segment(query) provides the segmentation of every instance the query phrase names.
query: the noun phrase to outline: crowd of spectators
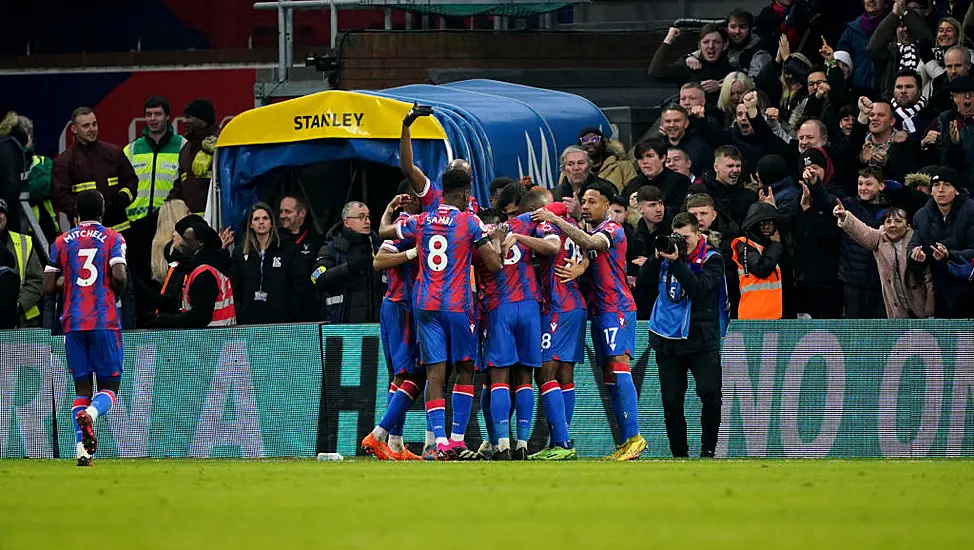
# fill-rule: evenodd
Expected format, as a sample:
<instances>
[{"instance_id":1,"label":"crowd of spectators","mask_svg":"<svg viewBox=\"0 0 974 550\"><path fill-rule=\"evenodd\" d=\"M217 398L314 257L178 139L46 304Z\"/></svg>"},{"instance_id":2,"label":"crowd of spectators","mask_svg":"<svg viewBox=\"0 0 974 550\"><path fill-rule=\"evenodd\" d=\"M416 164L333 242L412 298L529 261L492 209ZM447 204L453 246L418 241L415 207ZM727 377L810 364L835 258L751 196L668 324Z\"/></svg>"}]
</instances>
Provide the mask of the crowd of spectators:
<instances>
[{"instance_id":1,"label":"crowd of spectators","mask_svg":"<svg viewBox=\"0 0 974 550\"><path fill-rule=\"evenodd\" d=\"M681 84L678 98L663 108L656 126L630 147L594 127L580 129L577 144L562 151L556 195L577 217L581 190L593 181L606 180L619 191L612 211L627 230L629 278L642 318L648 318L658 287L641 269L677 213L687 210L721 245L733 317L744 319L813 318L965 318L974 316L974 294L969 286L974 268L974 76L970 75L974 9L969 3L926 0L873 0L829 4L807 0L774 0L756 16L736 8L723 23L703 26L694 45L681 41L682 30L671 28L650 63L651 76ZM49 240L58 234L57 213L71 219L73 194L95 187L107 198L105 224L122 232L129 244L131 283L121 298L124 329L315 321L376 323L386 280L372 265L380 243L367 205L352 201L343 207L340 220L322 235L315 229L305 198L293 195L252 206L242 235L209 227L203 219L217 134L213 105L198 99L185 107L186 136L174 135L166 99L153 96L144 105L147 127L141 136L124 148L98 140L97 117L84 107L71 114L74 144L53 161L32 153L32 123L6 109L0 128L0 163L28 179L33 207ZM5 187L0 198L0 327L57 327L57 301L40 296L41 263L25 232L17 195ZM513 213L530 182L499 178L490 184L490 207Z\"/></svg>"}]
</instances>

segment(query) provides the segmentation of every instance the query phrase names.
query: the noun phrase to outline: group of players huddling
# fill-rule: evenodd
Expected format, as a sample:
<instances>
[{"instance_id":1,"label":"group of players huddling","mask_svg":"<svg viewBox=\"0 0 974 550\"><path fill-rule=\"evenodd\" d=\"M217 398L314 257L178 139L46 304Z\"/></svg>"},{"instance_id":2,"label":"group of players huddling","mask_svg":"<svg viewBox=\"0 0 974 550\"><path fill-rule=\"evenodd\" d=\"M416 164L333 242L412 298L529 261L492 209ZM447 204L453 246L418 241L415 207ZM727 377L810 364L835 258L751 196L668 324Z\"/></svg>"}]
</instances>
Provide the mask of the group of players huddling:
<instances>
[{"instance_id":1,"label":"group of players huddling","mask_svg":"<svg viewBox=\"0 0 974 550\"><path fill-rule=\"evenodd\" d=\"M415 105L403 121L399 163L406 177L399 194L385 210L378 235L386 240L375 257L374 268L387 270L388 290L382 305L380 324L385 356L393 374L385 416L360 444L365 451L382 460L420 460L402 442L403 421L413 402L424 388L428 436L422 458L440 460L571 460L578 457L568 434L574 408L573 366L583 360L586 321L590 319L593 345L623 441L606 460L636 460L648 445L639 432L636 389L628 365L635 345L636 307L626 280L626 239L624 229L608 215L616 191L610 184L596 183L584 188L579 200L586 231L568 215L565 203L553 202L548 190L533 188L519 201L517 214L503 221L501 213L489 210L474 214L471 201L472 170L467 162L455 159L446 168L438 190L413 162L409 126L419 117L432 115L432 107ZM480 396L488 437L476 452L466 447L464 440L474 400L474 370L488 373L489 387L484 383ZM534 418L534 380L539 387L551 437L548 447L528 457L527 443ZM452 424L448 435L444 396L450 365L455 378L452 393ZM515 444L511 446L512 383L517 424ZM536 275L535 256L541 261Z\"/></svg>"}]
</instances>

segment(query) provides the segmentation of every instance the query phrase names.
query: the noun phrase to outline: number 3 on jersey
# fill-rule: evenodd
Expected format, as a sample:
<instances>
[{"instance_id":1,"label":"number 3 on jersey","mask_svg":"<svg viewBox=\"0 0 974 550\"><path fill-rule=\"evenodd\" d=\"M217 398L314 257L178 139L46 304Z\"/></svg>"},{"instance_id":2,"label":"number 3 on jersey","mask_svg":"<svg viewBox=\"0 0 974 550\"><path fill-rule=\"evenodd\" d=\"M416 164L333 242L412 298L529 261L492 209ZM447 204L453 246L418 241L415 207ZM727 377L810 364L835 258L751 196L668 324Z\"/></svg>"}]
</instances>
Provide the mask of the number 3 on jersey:
<instances>
[{"instance_id":1,"label":"number 3 on jersey","mask_svg":"<svg viewBox=\"0 0 974 550\"><path fill-rule=\"evenodd\" d=\"M439 272L443 271L447 268L448 262L448 257L446 253L448 248L448 243L446 238L441 235L433 235L428 242L428 254L426 260L428 266L432 271Z\"/></svg>"},{"instance_id":2,"label":"number 3 on jersey","mask_svg":"<svg viewBox=\"0 0 974 550\"><path fill-rule=\"evenodd\" d=\"M97 280L99 273L97 268L94 264L94 258L98 251L96 248L85 248L78 250L78 254L84 261L81 269L86 275L83 277L79 276L76 280L76 284L81 287L88 287L93 285Z\"/></svg>"}]
</instances>

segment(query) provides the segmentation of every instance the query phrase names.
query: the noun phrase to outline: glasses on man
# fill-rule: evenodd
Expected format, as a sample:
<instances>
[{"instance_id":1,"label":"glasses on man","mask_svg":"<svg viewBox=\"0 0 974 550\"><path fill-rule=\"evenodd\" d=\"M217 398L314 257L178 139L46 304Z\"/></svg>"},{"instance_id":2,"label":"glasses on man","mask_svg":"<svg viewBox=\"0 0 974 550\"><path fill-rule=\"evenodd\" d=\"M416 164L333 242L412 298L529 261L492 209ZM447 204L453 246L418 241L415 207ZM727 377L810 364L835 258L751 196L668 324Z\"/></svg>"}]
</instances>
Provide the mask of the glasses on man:
<instances>
[{"instance_id":1,"label":"glasses on man","mask_svg":"<svg viewBox=\"0 0 974 550\"><path fill-rule=\"evenodd\" d=\"M600 143L601 137L597 135L583 137L579 140L581 145L596 144Z\"/></svg>"},{"instance_id":2,"label":"glasses on man","mask_svg":"<svg viewBox=\"0 0 974 550\"><path fill-rule=\"evenodd\" d=\"M365 213L355 216L349 216L344 219L351 220L357 220L363 222L368 220L369 218L369 214Z\"/></svg>"}]
</instances>

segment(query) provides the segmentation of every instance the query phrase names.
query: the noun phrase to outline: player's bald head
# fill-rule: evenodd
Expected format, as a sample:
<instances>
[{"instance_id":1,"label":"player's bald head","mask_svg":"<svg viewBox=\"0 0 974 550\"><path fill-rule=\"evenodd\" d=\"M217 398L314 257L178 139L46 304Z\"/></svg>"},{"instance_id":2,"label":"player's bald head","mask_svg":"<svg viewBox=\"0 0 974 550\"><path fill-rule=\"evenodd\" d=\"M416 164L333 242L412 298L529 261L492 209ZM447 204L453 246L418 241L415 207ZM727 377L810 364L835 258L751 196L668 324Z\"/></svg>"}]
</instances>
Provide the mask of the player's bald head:
<instances>
[{"instance_id":1,"label":"player's bald head","mask_svg":"<svg viewBox=\"0 0 974 550\"><path fill-rule=\"evenodd\" d=\"M472 176L473 173L471 164L467 160L461 159L454 159L447 164L446 171L455 170L460 170L466 172Z\"/></svg>"}]
</instances>

